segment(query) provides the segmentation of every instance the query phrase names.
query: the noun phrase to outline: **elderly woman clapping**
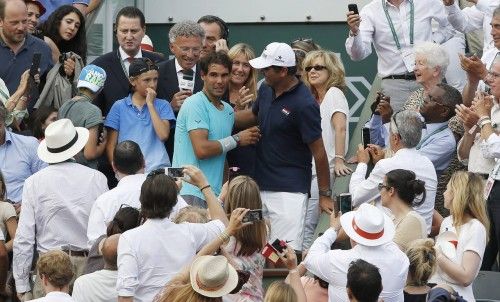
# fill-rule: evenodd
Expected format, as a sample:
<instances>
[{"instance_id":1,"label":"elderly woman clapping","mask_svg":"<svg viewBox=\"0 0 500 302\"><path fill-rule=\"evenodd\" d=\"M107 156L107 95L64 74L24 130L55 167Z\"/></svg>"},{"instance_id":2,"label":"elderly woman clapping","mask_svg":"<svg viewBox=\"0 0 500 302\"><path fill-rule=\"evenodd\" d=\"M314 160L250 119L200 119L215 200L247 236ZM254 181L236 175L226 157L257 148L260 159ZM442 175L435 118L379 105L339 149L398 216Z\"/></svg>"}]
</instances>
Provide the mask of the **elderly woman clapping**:
<instances>
[{"instance_id":1,"label":"elderly woman clapping","mask_svg":"<svg viewBox=\"0 0 500 302\"><path fill-rule=\"evenodd\" d=\"M414 69L416 81L422 85L423 87L413 92L404 105L403 110L414 110L418 111L422 104L428 92L432 90L437 84L442 82L446 73L446 70L449 64L449 58L447 52L441 45L430 42L424 42L414 47L415 57L415 65Z\"/></svg>"}]
</instances>

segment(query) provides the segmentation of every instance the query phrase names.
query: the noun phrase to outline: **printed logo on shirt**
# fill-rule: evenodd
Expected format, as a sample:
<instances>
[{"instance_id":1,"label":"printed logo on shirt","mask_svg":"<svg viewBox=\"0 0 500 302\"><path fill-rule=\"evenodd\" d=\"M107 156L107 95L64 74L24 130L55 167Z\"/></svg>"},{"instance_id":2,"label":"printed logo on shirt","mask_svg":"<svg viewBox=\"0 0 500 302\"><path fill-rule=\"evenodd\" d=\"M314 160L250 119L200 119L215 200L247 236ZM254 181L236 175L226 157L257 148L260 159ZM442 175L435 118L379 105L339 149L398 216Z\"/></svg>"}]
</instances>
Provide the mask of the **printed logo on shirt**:
<instances>
[{"instance_id":1,"label":"printed logo on shirt","mask_svg":"<svg viewBox=\"0 0 500 302\"><path fill-rule=\"evenodd\" d=\"M196 123L200 123L202 121L200 120L195 120Z\"/></svg>"},{"instance_id":2,"label":"printed logo on shirt","mask_svg":"<svg viewBox=\"0 0 500 302\"><path fill-rule=\"evenodd\" d=\"M280 111L286 116L288 116L290 113L290 111L286 108L284 108Z\"/></svg>"}]
</instances>

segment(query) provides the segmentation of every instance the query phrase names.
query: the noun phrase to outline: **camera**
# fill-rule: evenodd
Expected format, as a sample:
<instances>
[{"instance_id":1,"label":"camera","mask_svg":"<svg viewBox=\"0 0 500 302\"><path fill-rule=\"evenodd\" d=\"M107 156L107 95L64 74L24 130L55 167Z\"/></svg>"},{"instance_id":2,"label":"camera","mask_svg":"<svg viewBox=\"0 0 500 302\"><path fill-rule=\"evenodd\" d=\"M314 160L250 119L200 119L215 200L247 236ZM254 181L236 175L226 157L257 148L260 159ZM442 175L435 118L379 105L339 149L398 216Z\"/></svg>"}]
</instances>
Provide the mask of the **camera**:
<instances>
[{"instance_id":1,"label":"camera","mask_svg":"<svg viewBox=\"0 0 500 302\"><path fill-rule=\"evenodd\" d=\"M66 53L62 53L59 57L59 63L64 64L64 60L65 61L71 57L71 54L67 52Z\"/></svg>"}]
</instances>

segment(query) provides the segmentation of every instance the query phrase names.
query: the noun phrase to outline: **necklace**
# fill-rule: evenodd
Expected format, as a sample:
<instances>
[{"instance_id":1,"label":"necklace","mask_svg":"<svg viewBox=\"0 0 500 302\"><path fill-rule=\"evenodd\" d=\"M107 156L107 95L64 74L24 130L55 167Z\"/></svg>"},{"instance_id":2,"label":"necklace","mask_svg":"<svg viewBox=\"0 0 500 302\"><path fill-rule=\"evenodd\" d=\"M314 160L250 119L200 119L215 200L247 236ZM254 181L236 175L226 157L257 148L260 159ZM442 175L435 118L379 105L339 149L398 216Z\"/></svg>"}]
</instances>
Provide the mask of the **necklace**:
<instances>
[{"instance_id":1,"label":"necklace","mask_svg":"<svg viewBox=\"0 0 500 302\"><path fill-rule=\"evenodd\" d=\"M217 100L218 102L218 104L214 104L204 90L202 90L203 93L209 102L213 104L218 110L223 109L223 104L221 100Z\"/></svg>"}]
</instances>

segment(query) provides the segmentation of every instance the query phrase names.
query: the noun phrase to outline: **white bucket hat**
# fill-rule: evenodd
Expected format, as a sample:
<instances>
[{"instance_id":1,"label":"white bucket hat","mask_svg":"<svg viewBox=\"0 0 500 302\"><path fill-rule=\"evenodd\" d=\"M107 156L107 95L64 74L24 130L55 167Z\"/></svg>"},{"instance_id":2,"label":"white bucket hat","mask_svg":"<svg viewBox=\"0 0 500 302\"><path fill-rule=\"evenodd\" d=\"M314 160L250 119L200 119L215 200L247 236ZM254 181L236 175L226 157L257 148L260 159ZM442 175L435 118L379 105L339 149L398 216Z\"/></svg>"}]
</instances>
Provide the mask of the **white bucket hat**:
<instances>
[{"instance_id":1,"label":"white bucket hat","mask_svg":"<svg viewBox=\"0 0 500 302\"><path fill-rule=\"evenodd\" d=\"M190 271L190 279L192 287L197 293L207 297L221 297L230 293L238 284L238 275L236 270L228 262L225 256L201 256L192 263Z\"/></svg>"},{"instance_id":2,"label":"white bucket hat","mask_svg":"<svg viewBox=\"0 0 500 302\"><path fill-rule=\"evenodd\" d=\"M370 246L378 246L386 243L392 241L395 233L395 227L391 219L380 210L373 205L364 203L357 210L348 212L341 216L340 221L342 227L347 235L353 240L361 245Z\"/></svg>"},{"instance_id":3,"label":"white bucket hat","mask_svg":"<svg viewBox=\"0 0 500 302\"><path fill-rule=\"evenodd\" d=\"M264 50L260 57L252 59L249 62L252 67L258 69L266 68L271 66L290 67L296 66L295 54L290 45L285 43L273 42L266 46Z\"/></svg>"},{"instance_id":4,"label":"white bucket hat","mask_svg":"<svg viewBox=\"0 0 500 302\"><path fill-rule=\"evenodd\" d=\"M37 152L39 158L47 163L57 163L62 162L71 158L83 149L88 140L89 132L86 128L80 127L74 127L73 123L68 119L60 119L50 124L45 131L45 139L39 144Z\"/></svg>"}]
</instances>

